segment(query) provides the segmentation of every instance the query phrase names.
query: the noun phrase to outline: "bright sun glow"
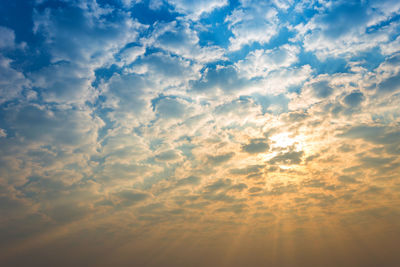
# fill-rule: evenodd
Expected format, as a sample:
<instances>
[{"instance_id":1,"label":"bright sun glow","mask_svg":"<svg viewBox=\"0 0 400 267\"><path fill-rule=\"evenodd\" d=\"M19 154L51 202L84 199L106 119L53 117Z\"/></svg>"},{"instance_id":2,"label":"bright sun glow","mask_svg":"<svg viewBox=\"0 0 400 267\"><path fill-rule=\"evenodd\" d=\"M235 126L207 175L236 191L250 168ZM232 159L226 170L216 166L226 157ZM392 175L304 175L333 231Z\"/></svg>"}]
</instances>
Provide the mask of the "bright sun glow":
<instances>
[{"instance_id":1,"label":"bright sun glow","mask_svg":"<svg viewBox=\"0 0 400 267\"><path fill-rule=\"evenodd\" d=\"M298 140L296 137L292 137L290 133L286 132L282 132L273 136L270 138L275 148L276 147L285 148L291 146L296 143L297 145Z\"/></svg>"}]
</instances>

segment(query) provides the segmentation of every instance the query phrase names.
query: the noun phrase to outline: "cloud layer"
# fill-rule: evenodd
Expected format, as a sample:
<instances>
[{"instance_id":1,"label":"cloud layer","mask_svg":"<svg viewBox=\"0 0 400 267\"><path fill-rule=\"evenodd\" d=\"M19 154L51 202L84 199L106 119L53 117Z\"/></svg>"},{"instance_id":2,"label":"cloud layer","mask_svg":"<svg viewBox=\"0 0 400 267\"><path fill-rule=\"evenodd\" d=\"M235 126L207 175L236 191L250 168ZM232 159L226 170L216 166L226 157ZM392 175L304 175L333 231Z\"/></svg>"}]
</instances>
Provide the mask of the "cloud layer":
<instances>
[{"instance_id":1,"label":"cloud layer","mask_svg":"<svg viewBox=\"0 0 400 267\"><path fill-rule=\"evenodd\" d=\"M400 5L395 1L225 1L147 0L137 1L59 0L0 2L0 265L12 266L240 266L396 266L400 260L397 252L400 230L400 38Z\"/></svg>"}]
</instances>

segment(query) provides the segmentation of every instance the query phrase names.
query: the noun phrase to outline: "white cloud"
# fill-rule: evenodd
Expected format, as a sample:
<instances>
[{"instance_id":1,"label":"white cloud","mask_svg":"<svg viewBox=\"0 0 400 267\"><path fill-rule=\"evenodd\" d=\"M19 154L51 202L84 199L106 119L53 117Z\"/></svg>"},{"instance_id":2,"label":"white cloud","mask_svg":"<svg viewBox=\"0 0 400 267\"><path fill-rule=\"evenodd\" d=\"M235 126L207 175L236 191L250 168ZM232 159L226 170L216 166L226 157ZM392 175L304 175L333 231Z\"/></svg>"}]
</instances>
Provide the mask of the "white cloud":
<instances>
[{"instance_id":1,"label":"white cloud","mask_svg":"<svg viewBox=\"0 0 400 267\"><path fill-rule=\"evenodd\" d=\"M104 9L96 5L96 8L79 9L72 5L62 9L46 9L41 12L36 10L34 14L34 32L43 34L46 38L46 43L52 57L52 62L63 61L71 61L75 64L80 64L87 67L96 68L108 63L113 59L113 55L129 43L136 41L139 33L148 27L141 24L136 20L129 17L129 13L119 10L115 10L118 14L118 20L111 22L103 18L114 10Z\"/></svg>"},{"instance_id":2,"label":"white cloud","mask_svg":"<svg viewBox=\"0 0 400 267\"><path fill-rule=\"evenodd\" d=\"M0 42L0 49L9 48L14 48L15 44L15 36L14 31L8 28L1 26L0 27L0 37L1 35Z\"/></svg>"},{"instance_id":3,"label":"white cloud","mask_svg":"<svg viewBox=\"0 0 400 267\"><path fill-rule=\"evenodd\" d=\"M150 105L150 100L149 91L151 93L152 83L135 74L121 75L115 74L109 81L108 83L103 85L102 95L106 97L103 107L112 109L109 115L109 117L119 125L123 125L126 127L131 128L138 125L139 121L148 119L149 114L151 117L151 112L147 114L148 116L143 116L146 110L151 110Z\"/></svg>"},{"instance_id":4,"label":"white cloud","mask_svg":"<svg viewBox=\"0 0 400 267\"><path fill-rule=\"evenodd\" d=\"M199 44L199 38L197 33L195 30L191 29L189 23L183 22L178 23L175 21L170 23L157 25L153 35L149 40L145 41L146 44L161 48L167 51L188 59L192 59L200 63L206 63L212 61L225 59L223 49L217 46L207 46L201 47Z\"/></svg>"},{"instance_id":5,"label":"white cloud","mask_svg":"<svg viewBox=\"0 0 400 267\"><path fill-rule=\"evenodd\" d=\"M21 96L21 93L25 87L26 88L30 87L30 81L25 78L24 74L14 69L9 65L13 61L0 55L0 104L5 102L16 98Z\"/></svg>"},{"instance_id":6,"label":"white cloud","mask_svg":"<svg viewBox=\"0 0 400 267\"><path fill-rule=\"evenodd\" d=\"M400 36L399 36L394 40L386 43L382 43L380 46L380 48L383 54L385 55L389 55L394 54L400 52Z\"/></svg>"},{"instance_id":7,"label":"white cloud","mask_svg":"<svg viewBox=\"0 0 400 267\"><path fill-rule=\"evenodd\" d=\"M223 6L227 5L228 1L226 0L205 0L201 1L185 0L168 0L169 3L174 6L177 11L188 15L191 16L196 19L197 18L203 13L207 13L217 8L223 7Z\"/></svg>"},{"instance_id":8,"label":"white cloud","mask_svg":"<svg viewBox=\"0 0 400 267\"><path fill-rule=\"evenodd\" d=\"M156 104L156 110L158 115L162 118L167 118L165 119L172 118L182 118L185 114L186 116L186 106L184 102L182 100L170 98L164 98L159 100Z\"/></svg>"},{"instance_id":9,"label":"white cloud","mask_svg":"<svg viewBox=\"0 0 400 267\"><path fill-rule=\"evenodd\" d=\"M275 36L278 32L278 12L273 7L263 3L256 3L247 5L243 8L237 9L233 11L232 15L228 16L225 21L229 23L229 28L235 37L230 37L230 43L229 50L238 50L245 45L250 45L254 42L257 42L261 44L267 44L273 36Z\"/></svg>"},{"instance_id":10,"label":"white cloud","mask_svg":"<svg viewBox=\"0 0 400 267\"><path fill-rule=\"evenodd\" d=\"M282 68L286 68L290 66L298 61L297 55L299 52L299 48L295 46L291 45L284 45L278 48L270 50L255 50L249 53L244 60L240 60L237 64L240 73L248 78L259 77L263 77L267 76L269 72Z\"/></svg>"},{"instance_id":11,"label":"white cloud","mask_svg":"<svg viewBox=\"0 0 400 267\"><path fill-rule=\"evenodd\" d=\"M31 77L33 81L33 86L40 88L44 100L48 102L52 102L83 105L86 101L93 101L97 95L91 85L91 82L94 78L94 73L87 68L83 68L78 65L67 63L57 63L44 68L36 72L32 73Z\"/></svg>"},{"instance_id":12,"label":"white cloud","mask_svg":"<svg viewBox=\"0 0 400 267\"><path fill-rule=\"evenodd\" d=\"M7 137L7 134L5 130L0 128L0 138L1 138L4 137L2 138Z\"/></svg>"},{"instance_id":13,"label":"white cloud","mask_svg":"<svg viewBox=\"0 0 400 267\"><path fill-rule=\"evenodd\" d=\"M396 22L389 23L384 27L379 26L382 22L390 20L392 13L384 11L385 7L379 4L374 7L380 12L373 11L371 6L365 5L361 2L350 3L340 2L330 4L321 9L319 14L316 15L305 24L300 24L294 27L299 33L295 38L297 40L303 40L305 50L314 52L319 59L323 60L329 57L342 57L347 58L356 55L361 52L367 51L389 41L391 35L395 34L397 26ZM389 7L394 7L391 3ZM349 25L348 21L352 21Z\"/></svg>"},{"instance_id":14,"label":"white cloud","mask_svg":"<svg viewBox=\"0 0 400 267\"><path fill-rule=\"evenodd\" d=\"M199 77L199 72L201 68L200 64L175 56L158 52L159 53L154 53L141 58L134 63L127 71L130 72L142 75L152 83L154 83L161 87L156 90L157 91L168 89L170 87L177 87L186 85L189 80L196 79Z\"/></svg>"},{"instance_id":15,"label":"white cloud","mask_svg":"<svg viewBox=\"0 0 400 267\"><path fill-rule=\"evenodd\" d=\"M122 50L122 51L119 56L119 57L124 64L127 65L128 65L134 62L137 58L145 54L146 48L143 46L133 46Z\"/></svg>"}]
</instances>

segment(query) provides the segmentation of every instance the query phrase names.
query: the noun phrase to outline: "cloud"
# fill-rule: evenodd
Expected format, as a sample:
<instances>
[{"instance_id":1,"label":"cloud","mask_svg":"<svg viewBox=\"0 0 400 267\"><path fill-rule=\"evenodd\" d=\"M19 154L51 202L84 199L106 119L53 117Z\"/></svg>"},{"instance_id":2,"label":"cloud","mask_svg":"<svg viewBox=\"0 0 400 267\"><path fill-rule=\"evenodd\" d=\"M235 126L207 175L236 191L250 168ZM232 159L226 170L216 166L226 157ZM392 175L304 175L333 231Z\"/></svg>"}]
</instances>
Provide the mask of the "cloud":
<instances>
[{"instance_id":1,"label":"cloud","mask_svg":"<svg viewBox=\"0 0 400 267\"><path fill-rule=\"evenodd\" d=\"M2 37L0 41L0 49L10 48L14 48L15 44L15 35L14 31L8 28L1 26L0 27L0 36Z\"/></svg>"},{"instance_id":2,"label":"cloud","mask_svg":"<svg viewBox=\"0 0 400 267\"><path fill-rule=\"evenodd\" d=\"M272 188L263 193L265 195L270 196L277 196L285 194L290 194L299 192L298 191L298 187L294 184L288 183L290 184L274 184Z\"/></svg>"},{"instance_id":3,"label":"cloud","mask_svg":"<svg viewBox=\"0 0 400 267\"><path fill-rule=\"evenodd\" d=\"M115 74L109 81L106 85L103 94L106 98L103 106L113 108L113 112L133 112L136 114L141 114L149 103L146 104L145 97L145 92L147 88L152 87L148 82L138 75L133 74L125 75L121 75Z\"/></svg>"},{"instance_id":4,"label":"cloud","mask_svg":"<svg viewBox=\"0 0 400 267\"><path fill-rule=\"evenodd\" d=\"M117 206L123 206L121 207L134 205L144 201L150 197L150 195L149 194L133 190L126 189L115 193L114 192L113 196L115 199Z\"/></svg>"},{"instance_id":5,"label":"cloud","mask_svg":"<svg viewBox=\"0 0 400 267\"><path fill-rule=\"evenodd\" d=\"M327 81L322 81L312 84L312 88L314 92L314 95L319 98L325 98L331 95L333 91L333 90L329 85Z\"/></svg>"},{"instance_id":6,"label":"cloud","mask_svg":"<svg viewBox=\"0 0 400 267\"><path fill-rule=\"evenodd\" d=\"M235 154L236 153L230 152L228 153L226 153L214 156L212 155L208 155L207 158L207 163L213 166L220 165L230 160Z\"/></svg>"},{"instance_id":7,"label":"cloud","mask_svg":"<svg viewBox=\"0 0 400 267\"><path fill-rule=\"evenodd\" d=\"M259 76L266 76L270 72L282 68L286 68L290 66L298 61L297 54L300 52L297 46L284 45L280 47L270 50L256 50L252 51L248 54L244 60L240 60L237 65L240 72L248 78L251 78Z\"/></svg>"},{"instance_id":8,"label":"cloud","mask_svg":"<svg viewBox=\"0 0 400 267\"><path fill-rule=\"evenodd\" d=\"M269 145L267 141L267 140L260 138L262 139L251 139L249 144L244 145L242 146L242 150L250 154L261 153L266 151L269 149Z\"/></svg>"},{"instance_id":9,"label":"cloud","mask_svg":"<svg viewBox=\"0 0 400 267\"><path fill-rule=\"evenodd\" d=\"M229 23L229 28L232 32L234 36L230 38L230 44L229 49L233 51L241 49L242 46L246 45L250 45L255 42L262 44L267 44L273 36L275 36L278 32L278 13L275 9L264 2L253 3L249 2L246 2L242 4L243 8L235 9L230 16L227 17L225 21Z\"/></svg>"},{"instance_id":10,"label":"cloud","mask_svg":"<svg viewBox=\"0 0 400 267\"><path fill-rule=\"evenodd\" d=\"M174 161L178 159L179 159L180 156L176 151L170 150L159 153L155 156L156 160L161 161Z\"/></svg>"},{"instance_id":11,"label":"cloud","mask_svg":"<svg viewBox=\"0 0 400 267\"><path fill-rule=\"evenodd\" d=\"M237 175L248 175L249 178L254 176L255 175L261 174L262 169L266 166L263 165L250 165L244 168L235 168L230 170L230 174Z\"/></svg>"},{"instance_id":12,"label":"cloud","mask_svg":"<svg viewBox=\"0 0 400 267\"><path fill-rule=\"evenodd\" d=\"M155 108L158 115L163 118L180 118L184 116L186 110L186 106L182 100L171 98L162 98L155 103Z\"/></svg>"},{"instance_id":13,"label":"cloud","mask_svg":"<svg viewBox=\"0 0 400 267\"><path fill-rule=\"evenodd\" d=\"M186 22L182 22L178 23L175 21L170 23L157 25L153 36L146 42L150 45L157 47L188 59L192 59L198 62L203 63L226 59L224 56L224 50L217 46L200 46L199 41L198 32L190 28L190 24Z\"/></svg>"},{"instance_id":14,"label":"cloud","mask_svg":"<svg viewBox=\"0 0 400 267\"><path fill-rule=\"evenodd\" d=\"M247 205L245 204L235 204L237 205L232 205L227 207L223 207L216 210L216 212L232 212L238 214L244 212L247 207Z\"/></svg>"},{"instance_id":15,"label":"cloud","mask_svg":"<svg viewBox=\"0 0 400 267\"><path fill-rule=\"evenodd\" d=\"M46 39L46 44L52 56L52 62L63 61L71 61L77 64L87 65L89 63L98 65L103 64L112 58L113 53L124 47L128 43L136 41L139 32L145 30L146 26L142 25L138 22L129 18L128 13L118 10L114 10L117 14L116 21L109 21L105 18L111 14L112 10L98 6L83 9L79 8L79 3L70 2L62 8L47 8L43 10L36 9L33 17L34 23L34 32L42 34Z\"/></svg>"},{"instance_id":16,"label":"cloud","mask_svg":"<svg viewBox=\"0 0 400 267\"><path fill-rule=\"evenodd\" d=\"M89 111L81 110L59 110L49 109L43 106L33 105L16 107L13 114L8 114L6 118L5 118L8 123L8 127L13 130L14 135L34 142L39 142L43 144L48 144L62 146L81 146L87 142L90 143L96 138L98 128L102 126L101 120L92 118Z\"/></svg>"},{"instance_id":17,"label":"cloud","mask_svg":"<svg viewBox=\"0 0 400 267\"><path fill-rule=\"evenodd\" d=\"M338 179L341 182L350 184L359 183L356 178L351 176L345 175L341 175L343 176L339 176Z\"/></svg>"},{"instance_id":18,"label":"cloud","mask_svg":"<svg viewBox=\"0 0 400 267\"><path fill-rule=\"evenodd\" d=\"M0 104L11 100L21 96L21 92L26 88L30 88L31 83L25 76L24 74L16 70L11 67L12 60L11 60L0 55Z\"/></svg>"},{"instance_id":19,"label":"cloud","mask_svg":"<svg viewBox=\"0 0 400 267\"><path fill-rule=\"evenodd\" d=\"M190 177L183 178L177 181L176 185L177 187L181 186L192 185L196 185L200 183L201 179L201 178L194 176L188 176Z\"/></svg>"},{"instance_id":20,"label":"cloud","mask_svg":"<svg viewBox=\"0 0 400 267\"><path fill-rule=\"evenodd\" d=\"M190 0L168 0L169 3L173 5L178 12L184 13L189 15L193 15L194 17L195 18L199 16L203 13L207 13L217 8L223 7L229 3L225 0L208 0L199 2Z\"/></svg>"},{"instance_id":21,"label":"cloud","mask_svg":"<svg viewBox=\"0 0 400 267\"><path fill-rule=\"evenodd\" d=\"M362 103L365 98L362 92L356 90L345 96L344 101L346 104L352 107L354 107L358 106Z\"/></svg>"},{"instance_id":22,"label":"cloud","mask_svg":"<svg viewBox=\"0 0 400 267\"><path fill-rule=\"evenodd\" d=\"M145 47L143 46L131 46L122 50L122 51L119 55L119 57L124 64L128 65L132 63L138 58L143 55L146 51Z\"/></svg>"},{"instance_id":23,"label":"cloud","mask_svg":"<svg viewBox=\"0 0 400 267\"><path fill-rule=\"evenodd\" d=\"M304 27L297 27L306 33L304 39L304 46L306 50L315 52L318 57L323 60L330 56L354 55L370 49L388 41L391 30L383 30L379 27L374 31L368 32L368 29L390 18L390 14L381 15L382 13L372 11L372 7L365 3L361 2L345 2L339 1L339 2L327 4L322 8L322 12L311 19ZM346 22L350 19L354 22L350 25ZM376 8L381 9L381 7L376 6Z\"/></svg>"},{"instance_id":24,"label":"cloud","mask_svg":"<svg viewBox=\"0 0 400 267\"><path fill-rule=\"evenodd\" d=\"M7 137L7 134L5 130L4 129L0 129L0 137Z\"/></svg>"},{"instance_id":25,"label":"cloud","mask_svg":"<svg viewBox=\"0 0 400 267\"><path fill-rule=\"evenodd\" d=\"M33 86L40 88L41 95L46 102L71 103L78 103L82 104L86 101L93 101L96 94L91 86L91 82L94 78L94 74L86 69L70 63L57 63L44 68L39 71L32 74Z\"/></svg>"},{"instance_id":26,"label":"cloud","mask_svg":"<svg viewBox=\"0 0 400 267\"><path fill-rule=\"evenodd\" d=\"M282 265L282 256L296 250L301 257L292 257L290 263L297 266L330 266L329 255L339 255L338 261L358 265L393 266L396 241L386 229L399 229L398 208L400 153L399 108L399 4L394 0L350 2L273 0L269 1L186 1L181 0L161 1L41 1L0 3L0 166L0 208L4 214L0 220L0 263L17 267L25 259L32 259L31 265L51 266L65 255L77 255L72 259L65 259L64 265L147 265L162 266L167 262L175 266L221 266L220 255L230 255L221 265L239 266ZM384 258L353 249L354 235ZM342 245L342 251L332 249L326 241ZM315 240L318 246L304 246L304 240ZM280 255L276 255L273 244L280 244ZM351 235L345 226L352 222ZM324 239L317 237L323 228ZM69 244L81 244L73 248Z\"/></svg>"},{"instance_id":27,"label":"cloud","mask_svg":"<svg viewBox=\"0 0 400 267\"><path fill-rule=\"evenodd\" d=\"M207 91L219 89L225 91L233 91L242 88L249 83L249 81L238 77L237 70L234 66L230 66L224 67L225 66L220 66L216 68L207 68L204 72L201 79L197 80L192 83L193 90L203 92L207 92Z\"/></svg>"},{"instance_id":28,"label":"cloud","mask_svg":"<svg viewBox=\"0 0 400 267\"><path fill-rule=\"evenodd\" d=\"M209 192L214 192L218 191L222 189L225 189L231 186L232 182L230 179L219 179L214 182L210 184L205 187L205 190Z\"/></svg>"},{"instance_id":29,"label":"cloud","mask_svg":"<svg viewBox=\"0 0 400 267\"><path fill-rule=\"evenodd\" d=\"M198 72L200 68L200 65L183 59L182 58L159 52L140 58L130 67L129 71L136 74L145 76L148 80L157 84L160 86L164 86L168 87L173 86L178 86L184 84L190 80L195 79L199 76Z\"/></svg>"},{"instance_id":30,"label":"cloud","mask_svg":"<svg viewBox=\"0 0 400 267\"><path fill-rule=\"evenodd\" d=\"M289 152L281 153L270 160L268 162L271 164L281 164L286 165L299 164L302 162L302 158L304 154L304 152L302 151L291 151Z\"/></svg>"},{"instance_id":31,"label":"cloud","mask_svg":"<svg viewBox=\"0 0 400 267\"><path fill-rule=\"evenodd\" d=\"M379 90L383 92L389 92L398 91L400 88L400 74L398 74L396 75L386 79L379 84Z\"/></svg>"},{"instance_id":32,"label":"cloud","mask_svg":"<svg viewBox=\"0 0 400 267\"><path fill-rule=\"evenodd\" d=\"M342 137L356 139L363 139L368 142L372 142L376 144L393 144L398 142L398 137L400 136L400 132L396 129L389 127L382 126L376 125L378 126L366 125L360 125L349 128L342 133L337 136Z\"/></svg>"}]
</instances>

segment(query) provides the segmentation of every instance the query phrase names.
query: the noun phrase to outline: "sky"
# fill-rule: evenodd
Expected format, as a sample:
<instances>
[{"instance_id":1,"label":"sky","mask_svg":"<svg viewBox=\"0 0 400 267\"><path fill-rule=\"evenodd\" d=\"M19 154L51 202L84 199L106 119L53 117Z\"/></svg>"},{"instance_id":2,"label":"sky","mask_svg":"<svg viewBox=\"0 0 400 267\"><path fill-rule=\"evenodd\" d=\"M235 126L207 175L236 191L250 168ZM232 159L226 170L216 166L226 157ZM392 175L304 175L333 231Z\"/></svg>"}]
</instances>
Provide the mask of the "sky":
<instances>
[{"instance_id":1,"label":"sky","mask_svg":"<svg viewBox=\"0 0 400 267\"><path fill-rule=\"evenodd\" d=\"M0 2L0 266L117 266L164 267L240 266L302 267L316 266L337 267L400 267L400 88L400 1L396 0L269 0L5 0Z\"/></svg>"}]
</instances>

